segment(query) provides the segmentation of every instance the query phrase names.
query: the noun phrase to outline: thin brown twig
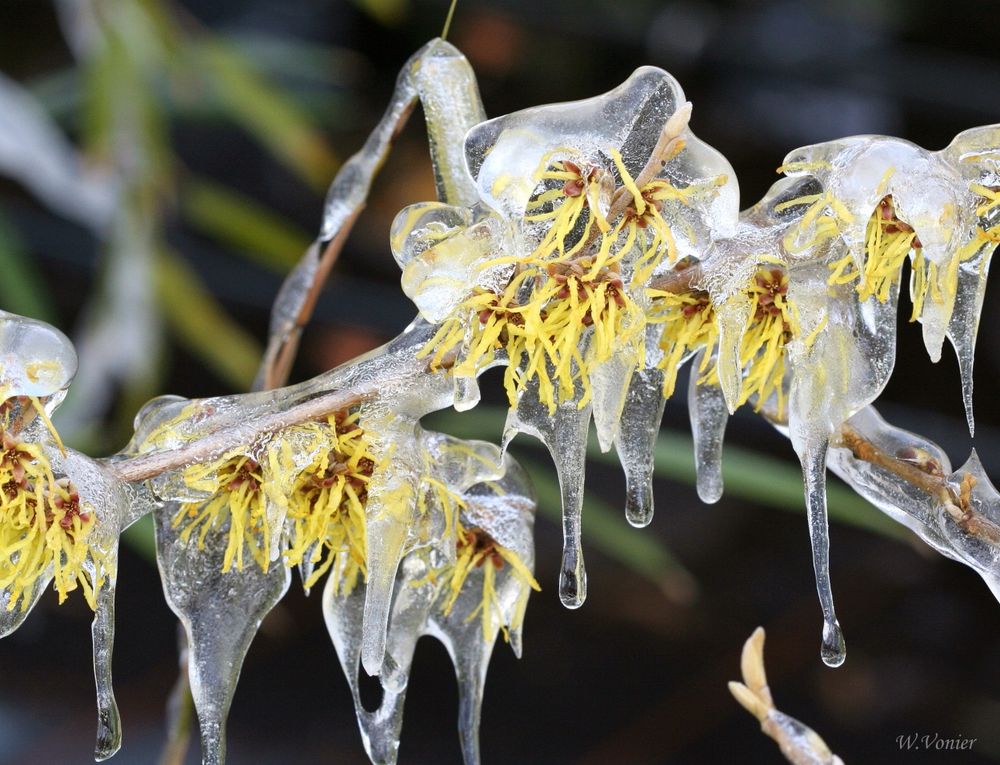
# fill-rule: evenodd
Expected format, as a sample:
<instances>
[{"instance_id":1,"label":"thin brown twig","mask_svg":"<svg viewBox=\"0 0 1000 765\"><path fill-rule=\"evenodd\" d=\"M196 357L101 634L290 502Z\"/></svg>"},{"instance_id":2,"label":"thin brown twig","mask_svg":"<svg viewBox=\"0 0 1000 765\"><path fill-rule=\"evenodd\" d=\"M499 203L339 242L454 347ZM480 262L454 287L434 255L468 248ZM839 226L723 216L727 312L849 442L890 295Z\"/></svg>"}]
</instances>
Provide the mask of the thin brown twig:
<instances>
[{"instance_id":1,"label":"thin brown twig","mask_svg":"<svg viewBox=\"0 0 1000 765\"><path fill-rule=\"evenodd\" d=\"M872 464L894 474L938 501L951 519L969 534L985 540L995 545L1000 544L1000 527L976 511L971 501L971 492L976 483L975 477L970 472L964 475L957 490L950 483L935 461L914 461L887 453L848 425L843 425L831 445L849 449L855 458Z\"/></svg>"},{"instance_id":2,"label":"thin brown twig","mask_svg":"<svg viewBox=\"0 0 1000 765\"><path fill-rule=\"evenodd\" d=\"M291 325L287 325L280 331L271 333L264 356L260 377L264 389L273 389L286 384L296 355L303 330L312 317L318 299L327 281L330 271L339 258L340 254L357 218L364 207L360 205L349 217L337 233L327 244L319 258L314 278L306 291L299 311ZM313 243L302 258L311 258L319 243Z\"/></svg>"}]
</instances>

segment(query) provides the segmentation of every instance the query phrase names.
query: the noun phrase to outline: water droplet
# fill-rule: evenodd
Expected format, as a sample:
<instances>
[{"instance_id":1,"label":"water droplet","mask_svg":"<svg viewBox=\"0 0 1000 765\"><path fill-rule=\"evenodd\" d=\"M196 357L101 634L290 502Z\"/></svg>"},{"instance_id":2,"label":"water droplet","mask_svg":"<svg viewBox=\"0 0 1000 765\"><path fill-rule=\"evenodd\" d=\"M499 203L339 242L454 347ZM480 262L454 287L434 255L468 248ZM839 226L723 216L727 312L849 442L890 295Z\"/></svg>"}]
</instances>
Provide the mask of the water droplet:
<instances>
[{"instance_id":1,"label":"water droplet","mask_svg":"<svg viewBox=\"0 0 1000 765\"><path fill-rule=\"evenodd\" d=\"M824 623L822 640L821 655L822 660L828 667L835 668L841 666L846 658L846 645L841 627L835 619L834 621Z\"/></svg>"}]
</instances>

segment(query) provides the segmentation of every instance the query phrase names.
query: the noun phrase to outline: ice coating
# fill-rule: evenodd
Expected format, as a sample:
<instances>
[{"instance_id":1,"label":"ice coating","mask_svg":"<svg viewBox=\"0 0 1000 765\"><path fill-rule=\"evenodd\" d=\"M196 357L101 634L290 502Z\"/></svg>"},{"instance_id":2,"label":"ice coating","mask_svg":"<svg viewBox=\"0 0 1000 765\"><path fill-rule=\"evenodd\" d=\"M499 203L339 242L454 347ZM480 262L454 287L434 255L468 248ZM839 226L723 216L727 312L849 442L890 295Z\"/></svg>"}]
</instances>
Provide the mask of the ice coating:
<instances>
[{"instance_id":1,"label":"ice coating","mask_svg":"<svg viewBox=\"0 0 1000 765\"><path fill-rule=\"evenodd\" d=\"M895 427L884 421L870 406L850 419L830 453L830 467L860 494L889 516L909 528L941 554L965 564L981 575L996 597L1000 598L1000 496L985 473L975 451L963 466L953 471L947 456L939 446L920 436Z\"/></svg>"},{"instance_id":2,"label":"ice coating","mask_svg":"<svg viewBox=\"0 0 1000 765\"><path fill-rule=\"evenodd\" d=\"M826 196L818 203L827 206L832 220L847 245L864 284L866 225L882 199L890 198L899 218L914 230L921 258L932 268L927 277L931 283L932 299L922 301L918 316L923 326L924 341L932 361L940 360L942 342L949 331L958 288L956 283L962 262L977 258L989 239L980 224L982 205L976 200L980 193L976 186L987 185L991 165L995 176L995 155L990 155L989 140L996 141L995 126L965 132L947 149L934 153L903 140L881 136L860 136L798 149L787 156L783 166L790 175L810 174L823 184ZM916 260L911 292L915 292L921 263Z\"/></svg>"},{"instance_id":3,"label":"ice coating","mask_svg":"<svg viewBox=\"0 0 1000 765\"><path fill-rule=\"evenodd\" d=\"M352 693L363 741L372 763L387 765L396 762L407 683L416 643L421 635L431 635L443 642L454 664L459 687L459 729L464 761L469 765L479 764L478 732L484 680L492 648L500 629L509 630L514 648L519 652L523 614L529 590L523 579L513 575L511 564L503 562L495 583L497 612L489 622L475 617L480 606L485 577L493 575L491 561L471 571L447 613L443 605L448 602L448 566L455 561L454 536L408 553L396 572L383 667L380 673L382 698L378 708L369 712L362 704L358 682L364 636L360 628L366 597L363 586L346 595L338 594L328 580L323 599L324 618ZM510 457L505 457L503 478L469 486L462 493L462 523L483 530L499 545L515 553L529 572L534 566L532 535L534 501L525 474ZM456 447L458 442L450 440L437 446Z\"/></svg>"},{"instance_id":4,"label":"ice coating","mask_svg":"<svg viewBox=\"0 0 1000 765\"><path fill-rule=\"evenodd\" d=\"M843 641L835 614L829 576L829 548L825 494L825 464L828 439L844 421L879 395L891 372L895 353L894 325L897 290L895 283L887 287L885 300L856 300L853 285L831 284L828 263L842 260L847 246L837 237L816 237L803 243L803 233L822 189L813 181L786 179L777 182L759 203L742 214L735 236L717 239L693 269L686 291L711 306L714 346L703 349L693 367L689 401L695 445L699 492L704 499L717 500L722 488L720 457L727 412L744 403L769 408L786 426L802 465L817 587L824 616L823 657L832 666L843 662ZM702 315L694 302L672 321L690 321ZM669 326L664 335L681 336Z\"/></svg>"},{"instance_id":5,"label":"ice coating","mask_svg":"<svg viewBox=\"0 0 1000 765\"><path fill-rule=\"evenodd\" d=\"M188 673L201 733L202 762L208 765L221 765L225 760L226 720L244 659L262 620L287 591L291 579L290 570L281 565L271 566L266 572L255 566L223 573L222 559L225 546L218 538L208 540L203 550L197 550L193 544L184 543L173 523L176 508L169 503L154 514L156 534L157 559L167 602L184 627L189 647ZM222 532L217 530L209 533L219 538Z\"/></svg>"},{"instance_id":6,"label":"ice coating","mask_svg":"<svg viewBox=\"0 0 1000 765\"><path fill-rule=\"evenodd\" d=\"M601 448L628 452L626 471L630 485L629 516L637 523L650 517L649 485L652 436L664 401L653 393L649 375L631 385L634 374L646 367L646 283L667 262L704 253L714 239L735 231L738 193L732 169L722 156L695 137L688 126L691 111L677 82L664 71L645 66L612 92L589 100L527 110L476 125L465 140L466 162L478 190L478 202L465 208L439 203L416 204L400 212L392 226L392 250L403 271L403 287L425 318L441 327L424 352L433 367L455 378L456 409L467 409L479 399L474 377L494 364L507 364L506 385L512 408L507 437L519 429L543 437L556 459L563 488L565 545L561 595L564 602L578 607L585 597L585 578L579 541L583 449L576 439L586 432L592 412ZM573 289L587 306L561 326L564 307ZM622 434L622 422L643 423L643 435Z\"/></svg>"},{"instance_id":7,"label":"ice coating","mask_svg":"<svg viewBox=\"0 0 1000 765\"><path fill-rule=\"evenodd\" d=\"M585 157L607 156L610 148L620 149L624 164L635 177L653 152L665 124L678 112L686 108L683 90L671 75L654 67L640 67L620 86L604 95L582 101L533 108L478 124L466 137L466 160L484 202L507 217L520 218L537 183L536 173L544 156L570 146ZM738 190L732 168L722 155L697 138L685 124L679 135L685 146L661 171L684 186L725 176L717 193L705 208L696 208L694 235L680 232L682 255L687 255L686 246L698 251L716 230L721 235L732 234L738 202Z\"/></svg>"}]
</instances>

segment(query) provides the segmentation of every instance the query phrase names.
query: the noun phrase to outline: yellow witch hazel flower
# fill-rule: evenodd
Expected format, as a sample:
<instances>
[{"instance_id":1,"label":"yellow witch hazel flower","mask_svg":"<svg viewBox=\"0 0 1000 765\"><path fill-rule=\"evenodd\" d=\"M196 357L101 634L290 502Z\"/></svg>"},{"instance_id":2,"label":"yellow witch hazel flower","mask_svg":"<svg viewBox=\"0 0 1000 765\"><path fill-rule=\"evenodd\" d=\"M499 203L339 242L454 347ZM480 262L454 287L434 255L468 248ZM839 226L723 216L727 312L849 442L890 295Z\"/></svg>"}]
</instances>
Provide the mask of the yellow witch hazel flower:
<instances>
[{"instance_id":1,"label":"yellow witch hazel flower","mask_svg":"<svg viewBox=\"0 0 1000 765\"><path fill-rule=\"evenodd\" d=\"M830 285L853 284L861 300L889 301L905 260L911 260L910 296L913 306L911 320L921 321L925 344L933 362L940 359L943 340L947 335L958 353L969 425L973 428L971 381L972 357L988 262L1000 237L1000 178L998 174L1000 127L988 126L962 132L943 150L932 152L903 140L881 136L860 136L802 148L789 153L780 169L790 176L815 180L822 190L788 203L809 205L798 226L788 233L788 248L794 252L831 238L840 238L848 251L830 262Z\"/></svg>"},{"instance_id":2,"label":"yellow witch hazel flower","mask_svg":"<svg viewBox=\"0 0 1000 765\"><path fill-rule=\"evenodd\" d=\"M551 414L560 403L572 401L581 409L592 401L603 402L610 386L621 392L644 359L647 298L643 289L652 275L705 248L720 227L715 221L735 217L736 190L731 169L721 156L696 138L688 127L691 109L676 81L663 71L646 66L609 94L584 101L531 109L477 125L466 137L466 164L480 195L480 205L468 210L431 202L406 208L396 219L392 234L393 251L403 270L403 287L427 321L441 326L424 351L432 368L447 368L460 385L460 408L476 403L475 376L493 364L506 364L505 384L512 406L530 385ZM613 380L597 372L617 356L629 359Z\"/></svg>"},{"instance_id":3,"label":"yellow witch hazel flower","mask_svg":"<svg viewBox=\"0 0 1000 765\"><path fill-rule=\"evenodd\" d=\"M81 497L74 483L60 470L64 448L48 417L61 400L76 370L76 357L71 342L49 325L0 311L0 497L0 601L8 612L26 613L34 604L42 586L53 580L61 603L79 586L92 609L96 607L95 591L103 585L105 556L99 548L91 549L88 541L97 521L93 506Z\"/></svg>"},{"instance_id":4,"label":"yellow witch hazel flower","mask_svg":"<svg viewBox=\"0 0 1000 765\"><path fill-rule=\"evenodd\" d=\"M691 110L678 83L663 70L644 66L610 93L583 101L534 108L477 124L465 138L465 165L479 201L468 209L431 202L403 209L394 222L390 244L403 271L402 288L437 331L421 351L427 365L454 380L456 409L468 409L478 402L477 375L493 365L506 365L504 380L511 407L504 440L525 431L544 440L560 472L564 517L564 555L559 594L565 604L579 607L586 595L579 535L586 431L592 416L603 451L616 443L637 501L636 518L652 505L647 469L625 454L646 454L647 423L628 429L623 423L656 417L663 399L629 395L635 387L647 388L648 282L680 260L701 255L716 237L734 232L739 194L732 169L721 155L698 139L688 127Z\"/></svg>"},{"instance_id":5,"label":"yellow witch hazel flower","mask_svg":"<svg viewBox=\"0 0 1000 765\"><path fill-rule=\"evenodd\" d=\"M76 371L76 353L68 338L48 324L0 311L0 638L19 628L49 583L53 583L61 604L76 589L95 612L92 634L99 723L95 757L107 759L120 748L121 730L111 682L111 650L114 634L114 598L117 569L117 547L120 530L150 509L150 499L143 490L130 491L103 463L64 447L49 418L63 399Z\"/></svg>"}]
</instances>

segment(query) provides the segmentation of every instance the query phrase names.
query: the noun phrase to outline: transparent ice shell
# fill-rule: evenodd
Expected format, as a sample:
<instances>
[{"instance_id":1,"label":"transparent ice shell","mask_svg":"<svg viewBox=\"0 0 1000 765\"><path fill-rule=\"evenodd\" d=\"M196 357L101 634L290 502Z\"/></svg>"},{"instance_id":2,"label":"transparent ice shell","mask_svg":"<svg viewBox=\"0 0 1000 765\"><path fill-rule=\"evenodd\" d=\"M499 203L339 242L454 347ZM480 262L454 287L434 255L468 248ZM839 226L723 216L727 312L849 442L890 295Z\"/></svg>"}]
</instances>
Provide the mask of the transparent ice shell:
<instances>
[{"instance_id":1,"label":"transparent ice shell","mask_svg":"<svg viewBox=\"0 0 1000 765\"><path fill-rule=\"evenodd\" d=\"M62 332L48 324L0 310L0 400L18 396L33 396L45 401L47 410L51 411L67 390L77 370L77 356L74 346Z\"/></svg>"},{"instance_id":2,"label":"transparent ice shell","mask_svg":"<svg viewBox=\"0 0 1000 765\"><path fill-rule=\"evenodd\" d=\"M358 680L365 637L362 626L367 594L362 584L346 597L335 593L333 575L328 579L323 599L325 621L352 692L364 746L374 764L387 765L396 762L406 690L416 642L423 635L433 635L445 645L453 661L459 686L459 727L464 760L469 765L479 764L478 732L483 686L490 655L501 624L516 626L510 637L516 652L520 655L520 624L529 589L505 567L497 573L496 586L502 618L493 621L492 634L485 634L480 618L469 619L481 597L484 569L474 569L467 578L462 592L448 616L442 613L446 582L430 575L454 557L454 537L450 537L434 546L408 552L398 569L394 583L384 659L378 675L384 692L378 708L369 712L363 707ZM516 552L530 571L534 564L532 530L535 501L525 474L510 457L505 457L503 478L474 485L460 494L466 505L461 514L467 526L482 528L502 545Z\"/></svg>"},{"instance_id":3,"label":"transparent ice shell","mask_svg":"<svg viewBox=\"0 0 1000 765\"><path fill-rule=\"evenodd\" d=\"M611 166L609 149L620 150L626 168L635 177L646 164L668 120L686 104L682 88L672 76L659 68L645 67L636 70L623 84L603 95L580 101L532 108L484 122L471 130L466 139L467 164L479 188L481 200L512 221L521 217L537 184L536 173L547 155L555 159L568 147L588 163ZM678 187L714 182L721 176L724 180L707 205L678 227L680 247L700 250L716 235L729 236L735 227L739 191L731 165L721 154L697 138L687 126L680 134L686 148L666 164L658 177L669 179Z\"/></svg>"}]
</instances>

